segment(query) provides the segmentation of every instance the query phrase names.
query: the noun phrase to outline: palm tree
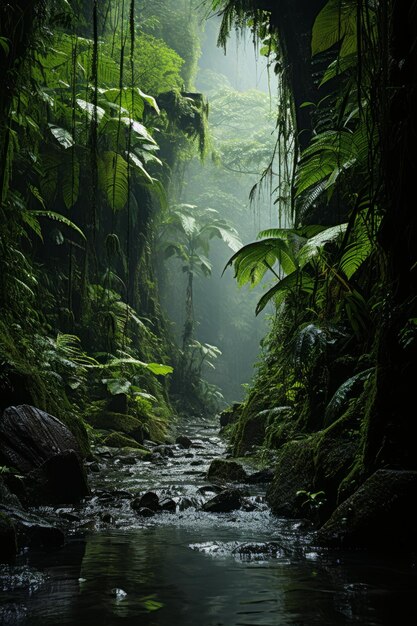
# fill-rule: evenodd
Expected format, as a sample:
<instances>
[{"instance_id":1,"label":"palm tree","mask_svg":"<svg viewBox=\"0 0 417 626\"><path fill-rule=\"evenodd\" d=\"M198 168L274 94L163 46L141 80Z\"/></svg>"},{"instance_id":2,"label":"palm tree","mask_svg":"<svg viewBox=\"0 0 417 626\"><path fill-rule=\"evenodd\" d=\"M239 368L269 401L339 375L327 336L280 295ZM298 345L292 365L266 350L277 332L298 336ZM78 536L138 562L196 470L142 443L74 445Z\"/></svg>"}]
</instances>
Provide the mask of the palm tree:
<instances>
[{"instance_id":1,"label":"palm tree","mask_svg":"<svg viewBox=\"0 0 417 626\"><path fill-rule=\"evenodd\" d=\"M182 262L182 270L187 274L187 282L185 298L185 320L183 334L183 350L186 352L193 338L195 323L193 301L193 284L195 276L201 275L206 277L211 274L212 266L208 258L210 246L210 239L219 238L235 253L242 245L237 232L227 221L221 218L216 210L210 208L202 209L190 204L180 204L173 207L163 222L161 238L165 258L176 257Z\"/></svg>"}]
</instances>

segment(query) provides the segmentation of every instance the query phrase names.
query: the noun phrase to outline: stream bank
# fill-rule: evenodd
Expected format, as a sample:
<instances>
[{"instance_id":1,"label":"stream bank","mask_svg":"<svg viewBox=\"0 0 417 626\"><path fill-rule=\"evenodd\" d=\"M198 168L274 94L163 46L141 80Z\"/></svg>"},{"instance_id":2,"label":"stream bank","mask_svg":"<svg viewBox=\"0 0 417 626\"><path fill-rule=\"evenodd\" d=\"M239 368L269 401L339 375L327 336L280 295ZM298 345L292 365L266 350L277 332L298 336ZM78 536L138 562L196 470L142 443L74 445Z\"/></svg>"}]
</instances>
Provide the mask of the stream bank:
<instances>
[{"instance_id":1,"label":"stream bank","mask_svg":"<svg viewBox=\"0 0 417 626\"><path fill-rule=\"evenodd\" d=\"M414 622L417 616L413 600L415 576L410 566L391 557L387 560L362 552L349 553L314 547L314 538L303 522L273 516L265 503L266 484L233 484L242 492L245 502L254 506L222 513L202 511L205 502L212 500L220 488L205 478L212 459L225 455L225 445L218 435L217 425L209 421L191 419L182 425L181 432L193 443L188 449L177 443L152 452L152 458L144 460L138 454L102 448L97 450L98 466L90 467L91 495L78 505L41 508L38 512L58 516L70 525L66 544L59 549L35 549L20 554L15 565L2 567L0 581L3 590L0 611L2 624L52 625L58 623L81 626L94 623L113 624L156 626L171 625L278 626L308 624L327 625L352 624L375 625ZM164 511L149 517L140 516L131 505L137 495L152 491L161 501L170 498L177 504L175 513Z\"/></svg>"}]
</instances>

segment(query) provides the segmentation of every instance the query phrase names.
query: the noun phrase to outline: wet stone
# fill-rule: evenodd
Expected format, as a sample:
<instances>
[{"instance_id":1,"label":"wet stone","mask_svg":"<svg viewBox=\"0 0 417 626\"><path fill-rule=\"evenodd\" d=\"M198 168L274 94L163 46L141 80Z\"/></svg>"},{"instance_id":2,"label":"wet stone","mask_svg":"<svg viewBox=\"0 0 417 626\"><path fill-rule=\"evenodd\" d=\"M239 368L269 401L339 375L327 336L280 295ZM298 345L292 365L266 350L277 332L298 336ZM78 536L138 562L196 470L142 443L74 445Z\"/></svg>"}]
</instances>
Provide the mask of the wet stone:
<instances>
[{"instance_id":1,"label":"wet stone","mask_svg":"<svg viewBox=\"0 0 417 626\"><path fill-rule=\"evenodd\" d=\"M153 517L156 513L156 512L146 507L141 507L143 508L140 508L136 511L139 516L146 517L146 518Z\"/></svg>"},{"instance_id":2,"label":"wet stone","mask_svg":"<svg viewBox=\"0 0 417 626\"><path fill-rule=\"evenodd\" d=\"M156 493L152 492L148 492L140 497L136 498L131 502L131 506L134 510L139 511L140 509L145 508L152 510L153 512L157 512L160 508L159 498Z\"/></svg>"},{"instance_id":3,"label":"wet stone","mask_svg":"<svg viewBox=\"0 0 417 626\"><path fill-rule=\"evenodd\" d=\"M207 502L203 505L202 510L206 512L219 513L228 512L240 509L242 504L242 497L240 492L236 490L225 490Z\"/></svg>"},{"instance_id":4,"label":"wet stone","mask_svg":"<svg viewBox=\"0 0 417 626\"><path fill-rule=\"evenodd\" d=\"M192 440L188 437L184 435L181 435L176 438L176 444L180 445L182 448L186 449L191 448L193 444Z\"/></svg>"},{"instance_id":5,"label":"wet stone","mask_svg":"<svg viewBox=\"0 0 417 626\"><path fill-rule=\"evenodd\" d=\"M159 503L159 505L162 510L163 511L173 513L177 512L176 511L176 503L173 499L169 498L163 498Z\"/></svg>"}]
</instances>

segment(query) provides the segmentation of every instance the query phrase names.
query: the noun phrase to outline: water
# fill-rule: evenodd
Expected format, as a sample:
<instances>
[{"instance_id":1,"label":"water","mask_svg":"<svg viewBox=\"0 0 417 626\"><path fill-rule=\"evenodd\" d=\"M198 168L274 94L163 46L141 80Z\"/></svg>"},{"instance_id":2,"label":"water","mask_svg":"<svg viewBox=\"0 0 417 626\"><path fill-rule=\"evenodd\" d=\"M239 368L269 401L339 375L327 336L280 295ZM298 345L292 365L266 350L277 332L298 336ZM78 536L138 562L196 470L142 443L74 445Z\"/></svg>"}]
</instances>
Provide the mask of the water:
<instances>
[{"instance_id":1,"label":"water","mask_svg":"<svg viewBox=\"0 0 417 626\"><path fill-rule=\"evenodd\" d=\"M141 521L131 509L128 498L106 499L106 493L99 492L82 512L82 524L92 524L98 529L81 534L78 530L63 549L48 553L32 553L22 557L16 569L0 572L0 585L3 589L0 604L0 623L45 626L60 624L83 626L140 626L282 626L358 624L368 626L416 623L417 613L413 603L417 579L408 566L358 553L344 554L319 551L298 522L274 518L262 502L261 490L256 486L251 495L257 507L255 511L224 514L201 513L193 508L174 514L165 514ZM175 497L204 498L196 490L206 483L203 476L210 459L222 451L222 446L211 427L200 424L188 427L194 441L198 429L201 448L192 448L193 457L186 458L181 454L159 465L125 465L116 459L110 461L107 474L96 479L98 489L124 488L134 492L158 485L158 493L169 493ZM99 509L112 517L111 525L100 521Z\"/></svg>"}]
</instances>

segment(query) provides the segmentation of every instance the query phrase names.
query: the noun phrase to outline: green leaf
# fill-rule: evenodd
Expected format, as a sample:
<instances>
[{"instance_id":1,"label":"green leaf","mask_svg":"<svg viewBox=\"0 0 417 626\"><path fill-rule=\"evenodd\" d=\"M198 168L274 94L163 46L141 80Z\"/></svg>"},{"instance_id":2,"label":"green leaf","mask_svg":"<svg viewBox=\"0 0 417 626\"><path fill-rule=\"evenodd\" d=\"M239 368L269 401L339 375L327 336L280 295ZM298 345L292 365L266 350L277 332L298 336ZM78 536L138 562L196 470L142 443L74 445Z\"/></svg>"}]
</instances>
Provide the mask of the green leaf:
<instances>
[{"instance_id":1,"label":"green leaf","mask_svg":"<svg viewBox=\"0 0 417 626\"><path fill-rule=\"evenodd\" d=\"M124 208L127 202L129 189L128 180L128 165L124 158L118 153L111 151L107 151L102 154L98 162L98 170L99 182L105 194L110 205L115 212Z\"/></svg>"},{"instance_id":2,"label":"green leaf","mask_svg":"<svg viewBox=\"0 0 417 626\"><path fill-rule=\"evenodd\" d=\"M102 383L106 385L107 389L111 395L127 394L131 386L131 382L125 379L112 378L110 379L102 379Z\"/></svg>"},{"instance_id":3,"label":"green leaf","mask_svg":"<svg viewBox=\"0 0 417 626\"><path fill-rule=\"evenodd\" d=\"M89 120L94 120L94 113L95 107L93 104L82 99L76 99L77 105L86 113ZM101 121L105 114L105 110L101 107L97 106L96 109L98 123Z\"/></svg>"},{"instance_id":4,"label":"green leaf","mask_svg":"<svg viewBox=\"0 0 417 626\"><path fill-rule=\"evenodd\" d=\"M152 176L148 173L140 159L134 154L130 153L129 157L132 162L141 175L152 184L153 184L154 180Z\"/></svg>"},{"instance_id":5,"label":"green leaf","mask_svg":"<svg viewBox=\"0 0 417 626\"><path fill-rule=\"evenodd\" d=\"M65 149L69 148L75 145L75 142L71 133L65 129L58 126L52 124L48 124L50 130L52 134L57 140L61 146Z\"/></svg>"},{"instance_id":6,"label":"green leaf","mask_svg":"<svg viewBox=\"0 0 417 626\"><path fill-rule=\"evenodd\" d=\"M349 39L349 53L352 53L352 44L353 38L356 42L357 14L358 6L356 0L329 0L317 17L313 25L312 38L312 54L313 56L328 49L344 39ZM356 43L354 50L356 52Z\"/></svg>"},{"instance_id":7,"label":"green leaf","mask_svg":"<svg viewBox=\"0 0 417 626\"><path fill-rule=\"evenodd\" d=\"M36 216L41 216L49 218L49 219L57 221L71 228L77 232L85 241L86 237L80 228L70 220L64 216L58 213L52 211L46 210L34 210L29 212Z\"/></svg>"},{"instance_id":8,"label":"green leaf","mask_svg":"<svg viewBox=\"0 0 417 626\"><path fill-rule=\"evenodd\" d=\"M170 374L174 371L173 367L166 365L155 363L144 363L143 365L153 373L157 375L167 376L165 375Z\"/></svg>"},{"instance_id":9,"label":"green leaf","mask_svg":"<svg viewBox=\"0 0 417 626\"><path fill-rule=\"evenodd\" d=\"M256 308L256 315L258 315L265 307L271 299L279 293L289 291L293 289L298 289L310 294L314 291L314 282L311 278L300 271L296 270L281 280L264 295L259 301Z\"/></svg>"}]
</instances>

